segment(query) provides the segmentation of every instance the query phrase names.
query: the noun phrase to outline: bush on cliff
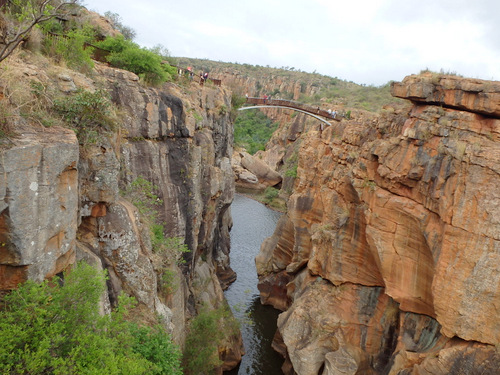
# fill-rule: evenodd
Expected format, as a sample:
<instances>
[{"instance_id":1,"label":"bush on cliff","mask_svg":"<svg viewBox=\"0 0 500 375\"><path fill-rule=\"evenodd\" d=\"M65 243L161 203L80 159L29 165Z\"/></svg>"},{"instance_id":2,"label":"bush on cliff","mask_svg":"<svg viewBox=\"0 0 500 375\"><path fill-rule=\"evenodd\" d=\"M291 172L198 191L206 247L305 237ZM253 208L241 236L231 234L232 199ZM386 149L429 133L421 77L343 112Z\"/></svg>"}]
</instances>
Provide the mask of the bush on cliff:
<instances>
[{"instance_id":1,"label":"bush on cliff","mask_svg":"<svg viewBox=\"0 0 500 375\"><path fill-rule=\"evenodd\" d=\"M78 265L73 271L65 273L62 279L57 278L38 284L31 281L25 283L5 297L0 310L0 373L5 374L158 374L181 375L180 354L162 328L137 327L124 319L132 302L129 297L121 297L119 307L110 315L101 316L99 312L99 302L102 294L105 290L105 275L84 263Z\"/></svg>"},{"instance_id":2,"label":"bush on cliff","mask_svg":"<svg viewBox=\"0 0 500 375\"><path fill-rule=\"evenodd\" d=\"M65 122L74 129L81 144L93 143L97 142L102 132L108 132L113 130L116 126L115 119L112 112L112 105L109 96L105 90L96 90L95 92L79 89L74 95L54 100L54 108L55 112L62 116Z\"/></svg>"},{"instance_id":3,"label":"bush on cliff","mask_svg":"<svg viewBox=\"0 0 500 375\"><path fill-rule=\"evenodd\" d=\"M53 25L59 25L57 22L52 24L45 24L41 27L45 34L43 42L43 50L46 55L50 56L59 62L64 60L69 68L85 73L90 73L95 66L92 60L93 48L86 43L92 43L95 39L95 31L92 27L85 25L80 28L76 28L63 33L64 37L57 34L52 34L47 28Z\"/></svg>"},{"instance_id":4,"label":"bush on cliff","mask_svg":"<svg viewBox=\"0 0 500 375\"><path fill-rule=\"evenodd\" d=\"M108 37L103 41L98 43L97 46L110 52L106 59L112 66L133 72L140 76L146 82L152 84L159 84L166 81L171 81L177 70L175 67L163 62L163 58L155 51L149 50L145 48L141 48L138 44L126 39L121 35L116 37Z\"/></svg>"},{"instance_id":5,"label":"bush on cliff","mask_svg":"<svg viewBox=\"0 0 500 375\"><path fill-rule=\"evenodd\" d=\"M232 335L237 333L239 328L238 323L232 314L229 306L224 305L212 311L204 305L199 314L191 321L188 334L186 341L183 361L185 369L185 374L192 375L205 374L207 375L220 373L216 370L223 364L219 357L219 349L228 333Z\"/></svg>"}]
</instances>

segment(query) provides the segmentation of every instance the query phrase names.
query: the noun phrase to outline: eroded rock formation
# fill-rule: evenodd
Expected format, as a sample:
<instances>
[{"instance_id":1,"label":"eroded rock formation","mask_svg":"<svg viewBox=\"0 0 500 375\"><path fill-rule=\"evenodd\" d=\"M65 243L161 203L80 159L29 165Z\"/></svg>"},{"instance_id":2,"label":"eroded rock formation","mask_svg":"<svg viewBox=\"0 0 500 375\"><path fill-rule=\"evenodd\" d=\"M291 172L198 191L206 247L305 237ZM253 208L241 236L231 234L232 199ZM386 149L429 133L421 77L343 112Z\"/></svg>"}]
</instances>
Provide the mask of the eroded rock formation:
<instances>
[{"instance_id":1,"label":"eroded rock formation","mask_svg":"<svg viewBox=\"0 0 500 375\"><path fill-rule=\"evenodd\" d=\"M41 281L66 269L78 259L85 259L97 267L108 270L109 303L114 304L119 293L123 291L135 297L139 304L134 314L145 322L153 323L158 315L177 343L183 344L187 330L186 323L201 308L218 308L226 304L218 276L227 282L235 276L229 266L229 231L231 220L229 208L234 192L234 177L231 166L232 144L232 126L227 109L231 106L230 93L222 88L192 86L182 88L170 83L158 88L144 87L135 74L96 63L94 80L73 71L55 67L41 61L27 63L19 59L11 59L20 83L36 82L51 90L68 94L67 86L92 91L99 88L107 91L118 111L119 127L112 133L98 137L95 143L80 145L73 131L62 127L43 128L21 118L15 127L17 133L1 151L0 176L0 290L10 290L27 279ZM183 255L183 261L167 260L152 250L151 236L136 207L121 192L140 178L150 182L157 197L158 219L165 224L165 237L181 238L191 251ZM228 335L226 342L219 350L226 362L220 370L234 367L242 356L241 337ZM162 276L167 266L171 278L169 290L162 288ZM65 85L61 88L58 76L64 78ZM0 81L1 88L8 84Z\"/></svg>"},{"instance_id":2,"label":"eroded rock formation","mask_svg":"<svg viewBox=\"0 0 500 375\"><path fill-rule=\"evenodd\" d=\"M286 347L287 373L308 374L459 374L496 374L500 365L500 356L495 348L500 342L499 312L500 308L499 184L500 126L500 83L429 74L411 77L393 85L393 95L411 100L413 106L405 108L386 107L379 117L354 116L354 120L341 122L322 131L311 126L300 138L297 175L288 204L288 213L279 224L275 234L263 244L257 262L262 300L286 311L279 317L278 332Z\"/></svg>"},{"instance_id":3,"label":"eroded rock formation","mask_svg":"<svg viewBox=\"0 0 500 375\"><path fill-rule=\"evenodd\" d=\"M258 190L262 190L266 188L275 186L281 183L282 179L281 175L264 161L260 160L258 156L253 156L243 150L239 151L234 151L232 159L232 167L235 174L236 182L236 186L243 188Z\"/></svg>"}]
</instances>

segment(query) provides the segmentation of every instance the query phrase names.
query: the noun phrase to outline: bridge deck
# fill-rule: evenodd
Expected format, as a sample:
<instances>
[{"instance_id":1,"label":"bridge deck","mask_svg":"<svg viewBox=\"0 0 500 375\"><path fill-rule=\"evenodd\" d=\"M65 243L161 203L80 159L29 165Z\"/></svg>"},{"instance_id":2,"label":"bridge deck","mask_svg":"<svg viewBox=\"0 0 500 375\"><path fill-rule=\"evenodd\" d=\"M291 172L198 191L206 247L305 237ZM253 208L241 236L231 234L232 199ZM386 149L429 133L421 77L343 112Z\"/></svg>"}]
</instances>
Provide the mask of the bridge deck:
<instances>
[{"instance_id":1,"label":"bridge deck","mask_svg":"<svg viewBox=\"0 0 500 375\"><path fill-rule=\"evenodd\" d=\"M318 107L309 106L298 102L288 100L280 99L269 99L249 97L246 100L246 104L260 105L269 106L274 106L285 107L293 109L297 109L312 114L321 116L325 118L340 121L341 119L325 110L321 109Z\"/></svg>"}]
</instances>

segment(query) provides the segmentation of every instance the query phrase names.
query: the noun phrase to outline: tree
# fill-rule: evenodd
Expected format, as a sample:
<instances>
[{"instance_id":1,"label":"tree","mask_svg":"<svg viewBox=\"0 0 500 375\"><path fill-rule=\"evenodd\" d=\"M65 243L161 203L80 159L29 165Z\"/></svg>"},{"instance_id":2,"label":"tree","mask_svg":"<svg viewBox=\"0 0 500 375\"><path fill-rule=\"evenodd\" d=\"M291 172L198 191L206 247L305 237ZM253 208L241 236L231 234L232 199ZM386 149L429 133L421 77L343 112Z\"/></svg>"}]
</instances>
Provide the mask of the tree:
<instances>
[{"instance_id":1,"label":"tree","mask_svg":"<svg viewBox=\"0 0 500 375\"><path fill-rule=\"evenodd\" d=\"M38 284L32 281L28 281L6 295L0 305L0 374L29 374L33 375L54 374L68 374L137 375L148 374L181 375L180 359L182 355L162 326L157 325L152 328L131 323L125 319L134 303L130 297L120 295L118 307L109 315L101 315L99 308L100 297L106 289L105 274L84 263L79 263L71 272L65 272L63 279L56 278Z\"/></svg>"},{"instance_id":2,"label":"tree","mask_svg":"<svg viewBox=\"0 0 500 375\"><path fill-rule=\"evenodd\" d=\"M63 17L68 8L72 5L78 4L79 0L9 0L1 7L0 20L0 62L6 58L19 46L21 42L27 38L31 31L36 25L57 17ZM9 23L5 15L10 14L13 19Z\"/></svg>"},{"instance_id":3,"label":"tree","mask_svg":"<svg viewBox=\"0 0 500 375\"><path fill-rule=\"evenodd\" d=\"M123 24L122 21L121 17L118 13L110 12L112 11L108 11L103 14L107 18L113 23L114 27L120 31L126 40L130 40L131 41L135 39L136 35L136 31L130 27Z\"/></svg>"}]
</instances>

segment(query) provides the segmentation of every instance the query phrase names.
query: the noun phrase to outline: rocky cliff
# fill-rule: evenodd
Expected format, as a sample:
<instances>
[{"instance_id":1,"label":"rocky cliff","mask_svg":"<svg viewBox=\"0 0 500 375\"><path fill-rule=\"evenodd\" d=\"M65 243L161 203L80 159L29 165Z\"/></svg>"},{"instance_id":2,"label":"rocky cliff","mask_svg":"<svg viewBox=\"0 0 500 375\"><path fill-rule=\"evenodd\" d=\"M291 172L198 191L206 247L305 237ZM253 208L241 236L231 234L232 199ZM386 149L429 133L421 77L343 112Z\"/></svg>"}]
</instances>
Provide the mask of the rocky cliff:
<instances>
[{"instance_id":1,"label":"rocky cliff","mask_svg":"<svg viewBox=\"0 0 500 375\"><path fill-rule=\"evenodd\" d=\"M496 374L500 365L500 358L497 348L500 342L499 310L500 306L499 178L500 132L500 83L429 74L408 77L392 87L393 95L410 101L411 105L401 108L387 107L377 116L354 114L354 120L345 120L322 131L315 125L302 127L299 133L292 125L270 144L266 157L284 165L294 151L299 162L288 204L288 212L279 223L274 235L265 241L256 260L259 274L262 301L285 311L279 317L275 346L286 358L284 369L287 374Z\"/></svg>"},{"instance_id":2,"label":"rocky cliff","mask_svg":"<svg viewBox=\"0 0 500 375\"><path fill-rule=\"evenodd\" d=\"M5 291L28 279L40 281L62 272L78 260L83 259L108 271L109 302L113 305L121 291L134 296L139 304L134 313L142 321L154 321L157 313L178 344L184 343L187 321L202 308L218 309L225 303L219 279L229 281L235 276L229 267L229 230L231 225L230 206L234 191L234 176L231 168L232 142L232 127L229 116L231 101L230 93L224 89L193 84L181 87L169 83L159 88L144 87L135 74L98 64L90 77L53 65L42 58L25 54L12 57L4 67L0 82L2 104L10 113L1 120L9 129L8 136L2 140L0 171L0 289ZM98 135L92 143L80 144L73 130L57 126L44 127L31 116L20 116L15 90L23 89L29 95L31 88L36 87L44 94L70 96L82 91L103 90L109 94L118 126L114 131ZM148 223L125 192L138 181L146 181L155 196L159 222L164 222L165 237L177 239L188 247L191 252L172 256L154 252ZM219 348L226 368L234 366L242 355L239 336L227 336L225 347Z\"/></svg>"}]
</instances>

